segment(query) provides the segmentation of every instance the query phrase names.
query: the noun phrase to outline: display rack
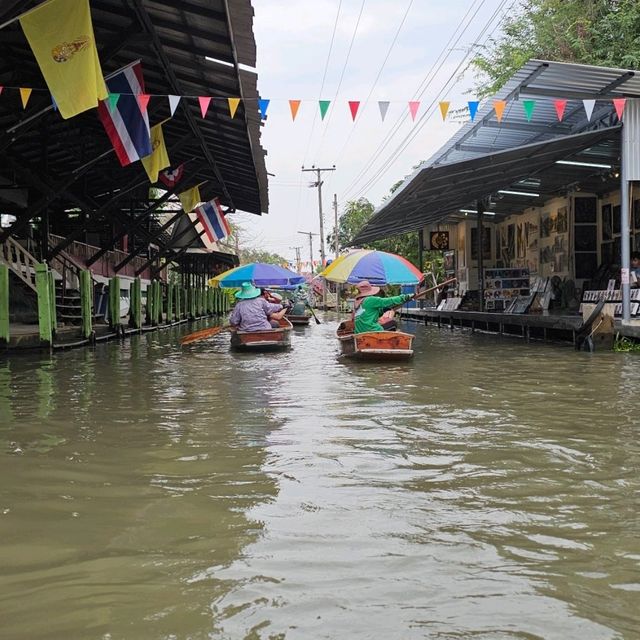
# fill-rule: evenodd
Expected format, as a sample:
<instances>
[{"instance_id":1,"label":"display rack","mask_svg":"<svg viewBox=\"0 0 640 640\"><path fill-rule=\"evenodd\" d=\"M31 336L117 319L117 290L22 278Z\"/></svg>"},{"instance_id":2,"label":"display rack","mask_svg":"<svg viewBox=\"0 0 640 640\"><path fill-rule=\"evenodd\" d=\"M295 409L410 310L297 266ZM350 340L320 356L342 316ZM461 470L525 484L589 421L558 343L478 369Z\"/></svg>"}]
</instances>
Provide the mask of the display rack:
<instances>
[{"instance_id":1,"label":"display rack","mask_svg":"<svg viewBox=\"0 0 640 640\"><path fill-rule=\"evenodd\" d=\"M582 305L587 304L595 304L600 301L604 301L607 304L615 305L613 309L615 316L622 316L622 291L618 289L608 289L606 290L586 290L583 292L580 311L582 311ZM630 294L630 315L636 317L640 315L640 289L631 289Z\"/></svg>"},{"instance_id":2,"label":"display rack","mask_svg":"<svg viewBox=\"0 0 640 640\"><path fill-rule=\"evenodd\" d=\"M485 309L488 311L505 311L510 305L512 301L520 296L530 296L530 277L529 270L525 268L492 268L484 270L484 293Z\"/></svg>"}]
</instances>

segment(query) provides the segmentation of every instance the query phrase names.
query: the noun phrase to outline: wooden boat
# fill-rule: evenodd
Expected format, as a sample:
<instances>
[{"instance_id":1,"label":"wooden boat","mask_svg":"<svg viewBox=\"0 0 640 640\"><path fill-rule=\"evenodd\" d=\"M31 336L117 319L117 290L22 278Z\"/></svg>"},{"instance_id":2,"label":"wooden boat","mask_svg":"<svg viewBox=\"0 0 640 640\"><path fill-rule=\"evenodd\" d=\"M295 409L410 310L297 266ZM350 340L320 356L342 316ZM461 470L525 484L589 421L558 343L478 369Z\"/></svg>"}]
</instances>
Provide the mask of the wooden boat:
<instances>
[{"instance_id":1,"label":"wooden boat","mask_svg":"<svg viewBox=\"0 0 640 640\"><path fill-rule=\"evenodd\" d=\"M353 321L349 320L340 323L337 330L336 335L340 343L341 356L359 359L382 360L393 360L410 358L413 354L412 343L414 336L403 332L395 331L367 332L354 335Z\"/></svg>"},{"instance_id":2,"label":"wooden boat","mask_svg":"<svg viewBox=\"0 0 640 640\"><path fill-rule=\"evenodd\" d=\"M311 317L310 315L298 315L286 314L286 318L290 321L292 325L308 325L310 321Z\"/></svg>"},{"instance_id":3,"label":"wooden boat","mask_svg":"<svg viewBox=\"0 0 640 640\"><path fill-rule=\"evenodd\" d=\"M285 318L279 319L280 327L269 330L263 330L247 332L248 331L236 331L231 333L231 346L236 349L245 350L276 350L290 348L291 340L290 335L292 328L292 324Z\"/></svg>"}]
</instances>

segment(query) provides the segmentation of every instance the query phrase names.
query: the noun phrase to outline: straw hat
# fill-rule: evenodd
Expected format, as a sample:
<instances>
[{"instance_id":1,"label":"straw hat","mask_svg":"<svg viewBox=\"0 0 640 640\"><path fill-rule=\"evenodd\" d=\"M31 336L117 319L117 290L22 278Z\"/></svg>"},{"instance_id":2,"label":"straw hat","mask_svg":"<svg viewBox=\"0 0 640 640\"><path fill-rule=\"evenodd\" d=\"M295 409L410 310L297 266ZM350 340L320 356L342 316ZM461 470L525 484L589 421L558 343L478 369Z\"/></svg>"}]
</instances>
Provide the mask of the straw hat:
<instances>
[{"instance_id":1,"label":"straw hat","mask_svg":"<svg viewBox=\"0 0 640 640\"><path fill-rule=\"evenodd\" d=\"M380 287L372 286L369 282L365 280L357 284L356 287L358 291L356 298L371 296L376 294L380 291Z\"/></svg>"},{"instance_id":2,"label":"straw hat","mask_svg":"<svg viewBox=\"0 0 640 640\"><path fill-rule=\"evenodd\" d=\"M255 287L251 282L244 282L240 291L236 292L235 297L240 300L258 298L261 294L260 288Z\"/></svg>"}]
</instances>

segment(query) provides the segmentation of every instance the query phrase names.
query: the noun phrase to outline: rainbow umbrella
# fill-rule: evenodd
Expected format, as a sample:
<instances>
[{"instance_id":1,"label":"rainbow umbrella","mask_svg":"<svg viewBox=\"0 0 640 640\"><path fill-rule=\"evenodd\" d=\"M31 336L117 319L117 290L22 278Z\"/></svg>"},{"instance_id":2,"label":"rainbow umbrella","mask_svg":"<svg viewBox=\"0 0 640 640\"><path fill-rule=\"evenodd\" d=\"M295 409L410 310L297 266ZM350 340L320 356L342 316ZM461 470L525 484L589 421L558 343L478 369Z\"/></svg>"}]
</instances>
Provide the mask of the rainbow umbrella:
<instances>
[{"instance_id":1,"label":"rainbow umbrella","mask_svg":"<svg viewBox=\"0 0 640 640\"><path fill-rule=\"evenodd\" d=\"M356 284L361 281L366 280L375 285L400 284L412 285L417 284L423 279L423 275L416 267L403 257L395 254L373 250L358 250L337 258L319 275L330 281L340 283Z\"/></svg>"},{"instance_id":2,"label":"rainbow umbrella","mask_svg":"<svg viewBox=\"0 0 640 640\"><path fill-rule=\"evenodd\" d=\"M236 288L241 287L244 282L250 282L258 287L283 286L300 284L305 282L305 277L278 265L265 263L249 263L226 271L209 280L210 286L225 288Z\"/></svg>"}]
</instances>

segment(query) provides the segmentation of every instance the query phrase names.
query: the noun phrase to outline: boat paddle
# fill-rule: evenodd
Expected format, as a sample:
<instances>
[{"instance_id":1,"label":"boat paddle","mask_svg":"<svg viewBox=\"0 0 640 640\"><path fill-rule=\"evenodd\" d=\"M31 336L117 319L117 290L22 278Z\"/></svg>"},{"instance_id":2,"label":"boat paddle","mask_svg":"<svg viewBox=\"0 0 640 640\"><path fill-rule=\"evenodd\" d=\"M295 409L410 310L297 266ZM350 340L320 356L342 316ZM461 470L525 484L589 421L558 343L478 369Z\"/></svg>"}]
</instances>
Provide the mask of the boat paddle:
<instances>
[{"instance_id":1,"label":"boat paddle","mask_svg":"<svg viewBox=\"0 0 640 640\"><path fill-rule=\"evenodd\" d=\"M317 317L314 312L313 308L311 306L308 302L305 302L305 304L310 311L312 316L314 319L317 325L321 324L321 322Z\"/></svg>"},{"instance_id":2,"label":"boat paddle","mask_svg":"<svg viewBox=\"0 0 640 640\"><path fill-rule=\"evenodd\" d=\"M389 309L395 309L400 308L406 304L407 302L421 298L427 294L444 286L454 283L457 279L455 277L444 281L432 287L419 292L415 294L410 298L404 302L394 306Z\"/></svg>"},{"instance_id":3,"label":"boat paddle","mask_svg":"<svg viewBox=\"0 0 640 640\"><path fill-rule=\"evenodd\" d=\"M192 333L185 336L180 340L180 344L183 345L189 344L194 342L212 337L220 333L232 329L231 325L224 325L222 326L210 327Z\"/></svg>"}]
</instances>

